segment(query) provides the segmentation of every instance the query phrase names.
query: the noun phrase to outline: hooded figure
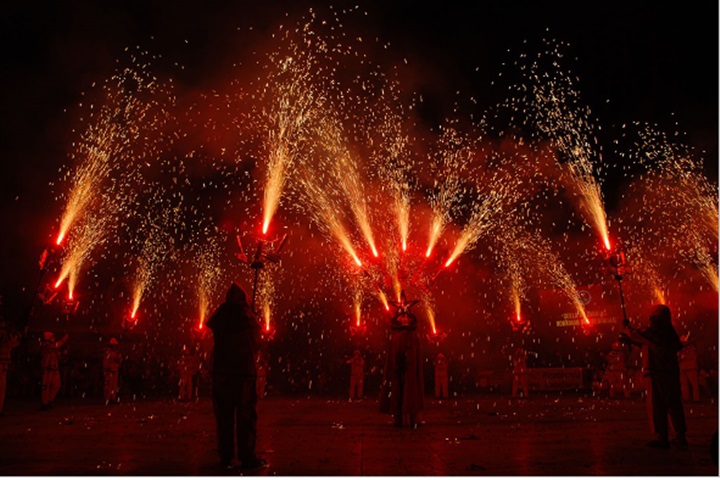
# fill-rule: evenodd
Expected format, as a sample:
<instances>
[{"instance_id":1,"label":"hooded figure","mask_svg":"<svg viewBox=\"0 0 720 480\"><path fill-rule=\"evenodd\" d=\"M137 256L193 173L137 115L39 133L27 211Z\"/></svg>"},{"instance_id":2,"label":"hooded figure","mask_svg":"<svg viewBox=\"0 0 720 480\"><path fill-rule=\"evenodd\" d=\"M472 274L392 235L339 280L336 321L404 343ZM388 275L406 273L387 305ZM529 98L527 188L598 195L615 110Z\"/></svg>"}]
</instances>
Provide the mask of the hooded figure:
<instances>
[{"instance_id":1,"label":"hooded figure","mask_svg":"<svg viewBox=\"0 0 720 480\"><path fill-rule=\"evenodd\" d=\"M255 359L257 355L260 327L248 303L247 293L234 282L229 289L225 301L215 312L207 322L207 326L213 333L214 344L212 369L213 387L213 402L217 428L218 451L222 465L229 467L235 454L233 429L236 428L237 445L237 456L243 468L253 468L264 465L264 461L255 455L257 414L256 371Z\"/></svg>"},{"instance_id":2,"label":"hooded figure","mask_svg":"<svg viewBox=\"0 0 720 480\"><path fill-rule=\"evenodd\" d=\"M684 347L672 324L670 309L664 305L657 305L652 309L649 320L649 326L638 331L627 325L625 333L634 344L643 347L643 370L646 380L648 413L657 438L647 445L657 448L669 448L668 431L668 416L669 414L676 436L671 443L682 450L687 448L685 416L682 403L678 352Z\"/></svg>"}]
</instances>

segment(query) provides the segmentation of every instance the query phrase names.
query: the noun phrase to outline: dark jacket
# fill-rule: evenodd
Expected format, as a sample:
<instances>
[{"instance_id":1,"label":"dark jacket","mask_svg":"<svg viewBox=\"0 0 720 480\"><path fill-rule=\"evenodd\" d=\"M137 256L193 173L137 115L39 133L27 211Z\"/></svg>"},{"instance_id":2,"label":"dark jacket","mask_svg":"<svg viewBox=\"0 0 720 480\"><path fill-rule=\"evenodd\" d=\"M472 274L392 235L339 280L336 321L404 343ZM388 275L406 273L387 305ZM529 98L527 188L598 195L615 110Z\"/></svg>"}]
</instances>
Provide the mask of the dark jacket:
<instances>
[{"instance_id":1,"label":"dark jacket","mask_svg":"<svg viewBox=\"0 0 720 480\"><path fill-rule=\"evenodd\" d=\"M684 347L671 323L671 314L669 308L664 305L658 305L653 310L650 316L650 324L646 329L636 330L629 328L625 331L631 339L644 347L643 357L643 366L646 372L651 374L674 373L679 372L679 365L677 353Z\"/></svg>"},{"instance_id":2,"label":"dark jacket","mask_svg":"<svg viewBox=\"0 0 720 480\"><path fill-rule=\"evenodd\" d=\"M213 333L214 340L213 363L213 375L256 375L255 359L259 341L260 327L253 312L248 304L246 294L240 287L233 283L228 292L225 301L215 312L208 321L206 325Z\"/></svg>"}]
</instances>

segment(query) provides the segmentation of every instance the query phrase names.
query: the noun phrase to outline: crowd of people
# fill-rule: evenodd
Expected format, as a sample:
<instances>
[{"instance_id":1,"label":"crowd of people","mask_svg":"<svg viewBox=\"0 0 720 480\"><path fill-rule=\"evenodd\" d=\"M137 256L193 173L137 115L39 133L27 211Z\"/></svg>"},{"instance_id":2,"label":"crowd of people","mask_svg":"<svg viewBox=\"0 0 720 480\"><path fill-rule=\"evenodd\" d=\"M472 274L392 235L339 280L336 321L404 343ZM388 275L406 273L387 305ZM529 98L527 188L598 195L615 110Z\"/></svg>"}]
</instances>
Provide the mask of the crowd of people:
<instances>
[{"instance_id":1,"label":"crowd of people","mask_svg":"<svg viewBox=\"0 0 720 480\"><path fill-rule=\"evenodd\" d=\"M185 345L176 357L155 364L139 361L123 353L121 342L114 338L108 340L96 362L81 362L83 368L68 354L68 335L57 338L54 332L44 332L37 353L38 363L28 361L14 370L13 351L21 345L22 336L0 320L0 414L3 410L8 383L16 389L26 388L34 382L27 378L36 375L35 385L39 387L40 406L42 410L50 409L58 395L71 396L88 385L109 405L119 403L121 394L136 394L150 384L160 394L169 393L182 402L196 400L205 386L211 395L217 426L218 451L222 465L231 467L236 458L241 468L259 468L265 461L255 455L257 413L256 402L266 396L271 365L259 342L260 326L243 289L233 282L224 302L209 319L207 326L213 337L212 352L202 352L198 346L191 348ZM646 397L651 425L657 438L648 444L656 448L688 448L683 402L696 401L708 394L707 375L699 368L697 348L688 335L678 336L672 324L670 309L660 304L650 313L648 325L643 328L634 328L627 324L623 333L605 357L605 369L597 379L595 393L628 398L640 389ZM403 291L389 326L388 344L381 377L379 403L380 411L391 414L396 427L418 428L421 424L419 417L425 405L425 364L417 329L417 319L411 310L416 301L408 301ZM512 379L511 397L530 398L528 352L519 345L508 358ZM349 375L349 400L354 401L365 399L366 362L360 349L355 349L352 356L345 361ZM451 385L450 362L443 353L437 353L432 360L432 389L435 399L449 399ZM643 366L635 370L630 360L636 352ZM670 423L676 436L670 441ZM102 391L98 388L97 379L101 379ZM28 369L29 365L38 365L36 370Z\"/></svg>"}]
</instances>

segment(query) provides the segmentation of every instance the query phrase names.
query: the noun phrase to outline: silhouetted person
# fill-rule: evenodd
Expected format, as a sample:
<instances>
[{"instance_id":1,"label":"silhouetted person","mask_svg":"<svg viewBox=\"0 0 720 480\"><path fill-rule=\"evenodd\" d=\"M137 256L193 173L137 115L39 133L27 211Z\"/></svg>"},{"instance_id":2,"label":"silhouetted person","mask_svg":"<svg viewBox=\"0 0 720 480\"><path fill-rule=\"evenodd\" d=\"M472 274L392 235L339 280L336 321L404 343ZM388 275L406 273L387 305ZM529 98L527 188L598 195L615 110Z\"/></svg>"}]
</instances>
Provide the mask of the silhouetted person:
<instances>
[{"instance_id":1,"label":"silhouetted person","mask_svg":"<svg viewBox=\"0 0 720 480\"><path fill-rule=\"evenodd\" d=\"M68 338L66 333L61 340L57 341L53 332L44 332L41 353L41 366L42 370L41 391L41 410L49 410L60 388L61 381L59 371L59 362L60 348L64 345Z\"/></svg>"},{"instance_id":2,"label":"silhouetted person","mask_svg":"<svg viewBox=\"0 0 720 480\"><path fill-rule=\"evenodd\" d=\"M7 323L0 317L0 415L4 414L4 405L6 394L8 368L11 360L12 350L19 345L20 334L16 332L11 332Z\"/></svg>"},{"instance_id":3,"label":"silhouetted person","mask_svg":"<svg viewBox=\"0 0 720 480\"><path fill-rule=\"evenodd\" d=\"M529 397L529 386L527 360L527 354L522 347L518 347L512 356L513 372L512 397L518 397L519 390L521 388L525 399Z\"/></svg>"},{"instance_id":4,"label":"silhouetted person","mask_svg":"<svg viewBox=\"0 0 720 480\"><path fill-rule=\"evenodd\" d=\"M630 398L630 393L627 364L627 349L620 341L615 341L612 346L611 350L606 357L607 365L605 375L608 385L610 398L614 398L618 392L622 392L625 398Z\"/></svg>"},{"instance_id":5,"label":"silhouetted person","mask_svg":"<svg viewBox=\"0 0 720 480\"><path fill-rule=\"evenodd\" d=\"M200 367L199 360L195 354L185 346L183 346L182 354L178 361L178 373L179 377L178 386L178 397L180 401L189 401L195 398L193 380Z\"/></svg>"},{"instance_id":6,"label":"silhouetted person","mask_svg":"<svg viewBox=\"0 0 720 480\"><path fill-rule=\"evenodd\" d=\"M434 361L434 369L435 391L435 398L448 398L448 362L444 354L438 353Z\"/></svg>"},{"instance_id":7,"label":"silhouetted person","mask_svg":"<svg viewBox=\"0 0 720 480\"><path fill-rule=\"evenodd\" d=\"M222 466L230 467L235 452L233 431L236 427L237 455L242 468L255 468L265 465L264 461L256 456L256 427L257 417L256 366L255 361L257 354L260 331L260 327L249 305L245 291L234 282L227 293L225 302L219 307L208 321L207 326L213 333L214 346L213 350L212 387L213 404L217 427L218 452Z\"/></svg>"},{"instance_id":8,"label":"silhouetted person","mask_svg":"<svg viewBox=\"0 0 720 480\"><path fill-rule=\"evenodd\" d=\"M669 448L668 416L670 417L676 436L671 443L678 448L687 449L685 416L682 403L678 354L683 346L672 324L670 309L664 305L657 305L652 309L649 320L649 326L638 331L627 324L624 334L634 343L643 347L643 369L646 382L649 415L657 438L647 445L656 448Z\"/></svg>"},{"instance_id":9,"label":"silhouetted person","mask_svg":"<svg viewBox=\"0 0 720 480\"><path fill-rule=\"evenodd\" d=\"M119 372L122 361L122 356L118 349L119 342L115 338L111 338L103 352L103 358L102 362L103 366L104 386L103 392L105 404L118 403L118 388Z\"/></svg>"},{"instance_id":10,"label":"silhouetted person","mask_svg":"<svg viewBox=\"0 0 720 480\"><path fill-rule=\"evenodd\" d=\"M423 409L424 395L423 368L420 353L420 342L416 331L417 325L417 319L408 309L417 302L408 302L403 291L396 312L391 320L391 333L389 353L385 371L386 379L389 389L390 412L394 418L395 426L401 427L407 419L411 427L417 428L418 424L417 414Z\"/></svg>"},{"instance_id":11,"label":"silhouetted person","mask_svg":"<svg viewBox=\"0 0 720 480\"><path fill-rule=\"evenodd\" d=\"M363 398L364 374L364 360L361 354L360 350L354 350L354 354L346 363L351 364L350 394L350 400Z\"/></svg>"}]
</instances>

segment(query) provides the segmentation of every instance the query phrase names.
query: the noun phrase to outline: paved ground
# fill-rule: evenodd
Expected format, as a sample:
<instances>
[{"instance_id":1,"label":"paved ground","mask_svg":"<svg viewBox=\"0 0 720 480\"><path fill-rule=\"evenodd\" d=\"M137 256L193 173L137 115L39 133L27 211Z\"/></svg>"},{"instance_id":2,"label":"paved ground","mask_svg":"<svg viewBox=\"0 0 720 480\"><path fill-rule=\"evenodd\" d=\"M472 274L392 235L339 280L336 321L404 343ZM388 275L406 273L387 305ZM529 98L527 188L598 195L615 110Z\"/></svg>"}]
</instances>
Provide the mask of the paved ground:
<instances>
[{"instance_id":1,"label":"paved ground","mask_svg":"<svg viewBox=\"0 0 720 480\"><path fill-rule=\"evenodd\" d=\"M587 396L550 394L519 401L498 395L473 397L441 402L428 399L421 428L414 430L393 428L388 416L378 413L376 401L349 402L325 398L268 398L260 402L258 452L270 462L266 468L252 474L289 476L322 475L339 476L377 475L390 476L473 476L599 475L608 476L718 476L718 466L711 460L709 440L718 427L718 407L714 401L687 404L689 451L649 449L645 444L650 439L643 399L595 399ZM217 468L212 410L208 398L197 402L145 401L105 407L86 400L59 404L49 412L40 411L37 405L10 402L0 423L0 474L25 476L48 475L190 475L213 476L242 473Z\"/></svg>"}]
</instances>

